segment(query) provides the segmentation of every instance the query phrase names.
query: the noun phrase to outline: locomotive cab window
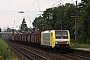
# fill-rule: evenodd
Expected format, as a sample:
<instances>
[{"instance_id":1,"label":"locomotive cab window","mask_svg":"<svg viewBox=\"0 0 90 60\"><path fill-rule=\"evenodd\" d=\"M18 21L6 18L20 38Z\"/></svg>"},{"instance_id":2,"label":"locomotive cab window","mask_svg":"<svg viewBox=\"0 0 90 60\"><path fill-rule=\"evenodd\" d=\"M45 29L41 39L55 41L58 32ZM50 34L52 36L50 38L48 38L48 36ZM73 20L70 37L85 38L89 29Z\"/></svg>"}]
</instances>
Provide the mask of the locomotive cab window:
<instances>
[{"instance_id":1,"label":"locomotive cab window","mask_svg":"<svg viewBox=\"0 0 90 60\"><path fill-rule=\"evenodd\" d=\"M66 31L55 31L56 35L56 39L68 39L68 32Z\"/></svg>"}]
</instances>

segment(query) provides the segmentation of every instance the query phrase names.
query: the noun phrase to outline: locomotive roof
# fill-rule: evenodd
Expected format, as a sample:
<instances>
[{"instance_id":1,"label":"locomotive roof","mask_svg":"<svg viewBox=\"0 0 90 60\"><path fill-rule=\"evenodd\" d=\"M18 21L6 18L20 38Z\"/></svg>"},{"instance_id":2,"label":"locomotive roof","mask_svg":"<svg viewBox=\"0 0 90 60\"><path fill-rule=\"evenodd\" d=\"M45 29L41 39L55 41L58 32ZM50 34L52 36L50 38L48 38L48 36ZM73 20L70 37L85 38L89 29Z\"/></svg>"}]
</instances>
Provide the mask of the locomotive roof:
<instances>
[{"instance_id":1,"label":"locomotive roof","mask_svg":"<svg viewBox=\"0 0 90 60\"><path fill-rule=\"evenodd\" d=\"M53 30L47 30L42 32L43 33L51 33L49 32ZM54 30L57 31L69 31L67 30Z\"/></svg>"}]
</instances>

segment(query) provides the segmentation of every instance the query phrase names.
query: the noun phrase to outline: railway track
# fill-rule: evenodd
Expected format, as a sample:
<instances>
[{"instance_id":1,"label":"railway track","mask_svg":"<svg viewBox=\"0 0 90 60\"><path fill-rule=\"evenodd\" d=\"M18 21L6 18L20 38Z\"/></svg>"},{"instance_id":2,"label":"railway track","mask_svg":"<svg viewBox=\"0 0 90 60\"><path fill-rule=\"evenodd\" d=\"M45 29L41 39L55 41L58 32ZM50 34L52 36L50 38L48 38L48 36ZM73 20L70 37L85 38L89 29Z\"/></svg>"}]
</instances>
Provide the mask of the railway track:
<instances>
[{"instance_id":1,"label":"railway track","mask_svg":"<svg viewBox=\"0 0 90 60\"><path fill-rule=\"evenodd\" d=\"M55 53L48 51L43 50L39 48L28 47L23 45L22 44L23 47L29 50L31 50L40 55L41 56L45 57L49 60L67 60L65 59L69 60L67 59L72 60L90 60L90 57L83 56L71 53L61 54L63 53Z\"/></svg>"},{"instance_id":2,"label":"railway track","mask_svg":"<svg viewBox=\"0 0 90 60\"><path fill-rule=\"evenodd\" d=\"M36 54L36 53L26 49L14 43L9 42L9 45L23 54L28 58L30 59L28 60L49 60L47 59L46 58L41 56L38 54Z\"/></svg>"},{"instance_id":3,"label":"railway track","mask_svg":"<svg viewBox=\"0 0 90 60\"><path fill-rule=\"evenodd\" d=\"M83 56L71 53L65 54L58 53L60 54L57 55L62 55L63 56L68 58L66 59L71 58L68 60L90 60L90 57Z\"/></svg>"},{"instance_id":4,"label":"railway track","mask_svg":"<svg viewBox=\"0 0 90 60\"><path fill-rule=\"evenodd\" d=\"M28 57L32 60L90 60L90 57L89 57L78 55L74 53L65 53L67 54L59 53L54 53L50 51L46 51L45 49L35 48L30 46L20 45L22 44L18 44L12 43L14 44L9 43L12 45L15 44L15 46L11 46L16 48L14 49L21 50L19 51ZM17 45L17 46L16 47L16 45ZM37 58L37 56L38 56L38 57Z\"/></svg>"}]
</instances>

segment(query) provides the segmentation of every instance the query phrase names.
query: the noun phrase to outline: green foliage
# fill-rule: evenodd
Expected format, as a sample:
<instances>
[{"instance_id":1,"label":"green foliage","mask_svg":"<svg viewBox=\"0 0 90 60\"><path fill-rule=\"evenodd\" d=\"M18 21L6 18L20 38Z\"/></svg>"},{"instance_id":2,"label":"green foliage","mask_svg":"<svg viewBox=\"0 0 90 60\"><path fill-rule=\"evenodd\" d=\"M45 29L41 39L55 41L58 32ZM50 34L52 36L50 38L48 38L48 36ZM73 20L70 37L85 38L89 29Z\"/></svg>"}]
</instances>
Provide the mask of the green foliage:
<instances>
[{"instance_id":1,"label":"green foliage","mask_svg":"<svg viewBox=\"0 0 90 60\"><path fill-rule=\"evenodd\" d=\"M74 20L73 19L71 19L71 15L75 15L75 5L67 3L67 4L56 7L50 8L49 9L46 9L46 11L43 12L42 17L40 16L34 20L33 24L35 28L36 26L38 27L41 26L39 29L43 27L43 28L46 28L44 29L45 31L46 29L68 29L69 30L72 29L72 26L74 25L73 23L74 23ZM41 26L42 24L43 26ZM41 21L42 21L42 22ZM63 26L63 27L62 26ZM61 28L62 27L62 28Z\"/></svg>"},{"instance_id":2,"label":"green foliage","mask_svg":"<svg viewBox=\"0 0 90 60\"><path fill-rule=\"evenodd\" d=\"M81 0L81 3L79 3L76 10L76 6L74 4L66 3L65 5L61 5L57 7L54 7L46 9L47 10L43 12L42 16L40 16L36 18L35 19L33 23L33 26L36 27L41 30L54 29L60 29L69 30L71 34L71 39L75 39L74 34L75 28L75 18L71 18L71 16L75 16L76 14L80 17L77 19L76 18L77 22L76 21L77 25L76 23L77 27L77 34L78 32L77 37L77 43L90 43L90 22L89 24L90 20L90 1L88 0Z\"/></svg>"},{"instance_id":3,"label":"green foliage","mask_svg":"<svg viewBox=\"0 0 90 60\"><path fill-rule=\"evenodd\" d=\"M0 60L4 60L5 59L1 56L0 55Z\"/></svg>"},{"instance_id":4,"label":"green foliage","mask_svg":"<svg viewBox=\"0 0 90 60\"><path fill-rule=\"evenodd\" d=\"M11 52L9 47L1 38L0 40L0 60L9 60L15 57L17 57L17 55L15 53Z\"/></svg>"},{"instance_id":5,"label":"green foliage","mask_svg":"<svg viewBox=\"0 0 90 60\"><path fill-rule=\"evenodd\" d=\"M90 43L90 27L89 29L90 25L90 22L89 24L90 18L90 1L87 1L83 0L82 4L83 3L87 3L83 6L85 7L81 10L80 11L79 16L80 14L80 19L78 23L78 27L79 25L78 29L79 33L78 38L80 43Z\"/></svg>"},{"instance_id":6,"label":"green foliage","mask_svg":"<svg viewBox=\"0 0 90 60\"><path fill-rule=\"evenodd\" d=\"M7 27L7 32L12 32L12 29L8 28Z\"/></svg>"},{"instance_id":7,"label":"green foliage","mask_svg":"<svg viewBox=\"0 0 90 60\"><path fill-rule=\"evenodd\" d=\"M73 33L72 29L73 30L74 30L73 26L74 28L74 19L70 17L74 15L75 15L75 5L74 4L66 3L68 4L57 6L59 7L55 7L47 9L45 9L47 10L43 12L42 16L40 16L36 18L35 19L33 23L33 26L36 27L41 30L53 29L67 29L71 31L72 31L72 35ZM61 28L61 27L62 27L63 28Z\"/></svg>"},{"instance_id":8,"label":"green foliage","mask_svg":"<svg viewBox=\"0 0 90 60\"><path fill-rule=\"evenodd\" d=\"M70 45L71 47L80 48L89 48L90 46L90 44L81 43L77 43L75 47L74 43L71 43Z\"/></svg>"},{"instance_id":9,"label":"green foliage","mask_svg":"<svg viewBox=\"0 0 90 60\"><path fill-rule=\"evenodd\" d=\"M9 57L10 57L10 50L7 44L5 43L4 42L4 41L0 39L0 56L1 56L5 59Z\"/></svg>"}]
</instances>

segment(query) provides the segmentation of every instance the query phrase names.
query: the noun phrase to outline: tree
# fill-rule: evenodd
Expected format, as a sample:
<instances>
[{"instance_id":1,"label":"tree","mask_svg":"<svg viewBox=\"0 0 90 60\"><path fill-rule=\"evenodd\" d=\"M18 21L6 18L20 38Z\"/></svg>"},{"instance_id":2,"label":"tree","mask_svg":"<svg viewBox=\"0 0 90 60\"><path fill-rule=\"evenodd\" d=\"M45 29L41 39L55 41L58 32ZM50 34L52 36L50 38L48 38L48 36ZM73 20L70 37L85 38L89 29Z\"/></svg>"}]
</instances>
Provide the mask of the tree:
<instances>
[{"instance_id":1,"label":"tree","mask_svg":"<svg viewBox=\"0 0 90 60\"><path fill-rule=\"evenodd\" d=\"M37 19L36 17L33 23L33 26L38 29L41 30L46 30L47 28L47 23L46 19L42 18L44 17L39 16Z\"/></svg>"},{"instance_id":2,"label":"tree","mask_svg":"<svg viewBox=\"0 0 90 60\"><path fill-rule=\"evenodd\" d=\"M79 25L79 33L80 35L78 37L80 42L83 43L89 43L90 41L89 42L90 36L90 27L89 29L90 25L89 23L90 19L90 1L88 0L82 0L81 5L82 3L83 9L78 12L80 12L79 16L80 14L80 19L78 25L79 23L78 27Z\"/></svg>"},{"instance_id":3,"label":"tree","mask_svg":"<svg viewBox=\"0 0 90 60\"><path fill-rule=\"evenodd\" d=\"M79 6L79 9L84 9L84 8L86 5L90 0L81 0L81 4L80 2L78 6Z\"/></svg>"},{"instance_id":4,"label":"tree","mask_svg":"<svg viewBox=\"0 0 90 60\"><path fill-rule=\"evenodd\" d=\"M0 34L0 38L2 35L3 34ZM0 27L0 31L1 33L1 29Z\"/></svg>"},{"instance_id":5,"label":"tree","mask_svg":"<svg viewBox=\"0 0 90 60\"><path fill-rule=\"evenodd\" d=\"M24 32L24 31L28 31L28 29L27 25L25 21L25 17L22 22L20 30Z\"/></svg>"},{"instance_id":6,"label":"tree","mask_svg":"<svg viewBox=\"0 0 90 60\"><path fill-rule=\"evenodd\" d=\"M36 26L40 29L45 30L49 28L56 29L61 29L62 26L62 29L67 30L69 30L71 34L71 38L74 39L75 24L75 22L74 18L71 18L71 16L75 16L78 15L79 17L77 20L77 33L78 31L77 38L77 42L82 43L89 43L90 41L90 27L89 29L90 25L89 23L90 19L90 0L81 0L81 4L80 2L79 5L77 7L77 12L76 10L76 6L73 4L67 3L64 5L59 5L61 6L45 9L47 10L43 12L42 17L37 17L33 23L35 24L33 24L36 28ZM41 26L42 25L44 26Z\"/></svg>"},{"instance_id":7,"label":"tree","mask_svg":"<svg viewBox=\"0 0 90 60\"><path fill-rule=\"evenodd\" d=\"M57 7L50 8L46 9L46 11L43 12L42 17L39 16L39 17L35 18L33 25L36 27L36 26L39 27L41 23L41 25L44 25L43 28L45 28L48 29L49 27L50 29L61 29L61 27L62 27L62 29L68 29L68 30L71 30L74 27L74 20L73 19L71 19L71 17L72 15L75 15L75 5L73 4L68 3L64 5L61 5ZM45 24L47 24L46 26ZM42 21L42 22L41 21ZM62 26L61 26L62 25ZM41 27L40 28L41 28Z\"/></svg>"},{"instance_id":8,"label":"tree","mask_svg":"<svg viewBox=\"0 0 90 60\"><path fill-rule=\"evenodd\" d=\"M8 26L7 31L8 32L12 32L12 28L11 30Z\"/></svg>"},{"instance_id":9,"label":"tree","mask_svg":"<svg viewBox=\"0 0 90 60\"><path fill-rule=\"evenodd\" d=\"M1 33L1 29L0 27L0 31Z\"/></svg>"}]
</instances>

